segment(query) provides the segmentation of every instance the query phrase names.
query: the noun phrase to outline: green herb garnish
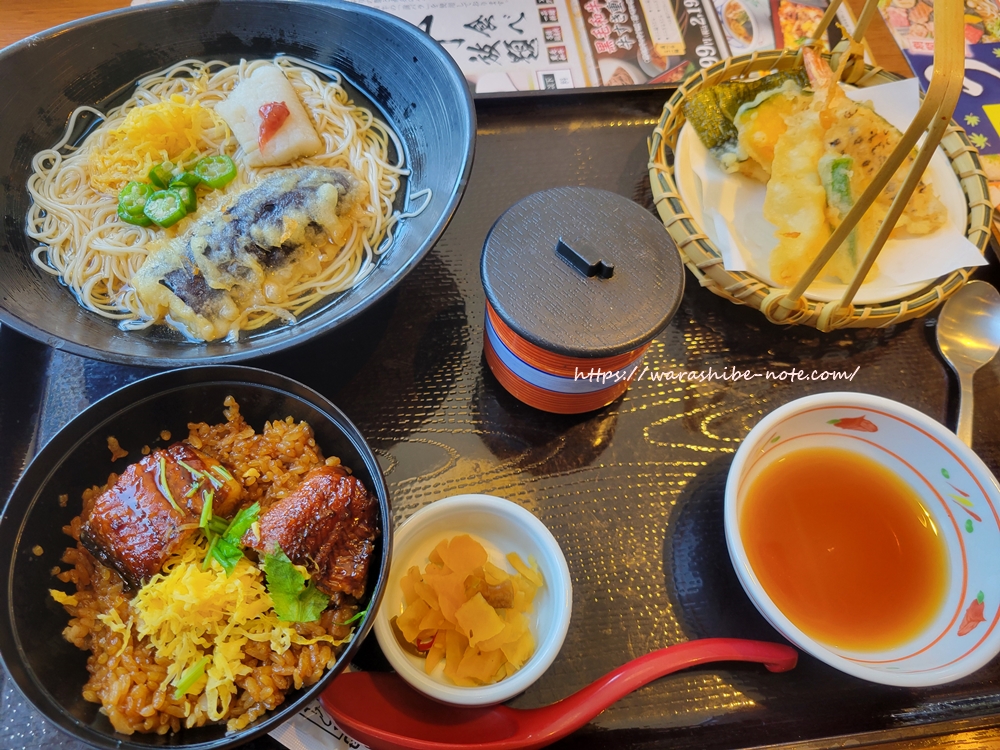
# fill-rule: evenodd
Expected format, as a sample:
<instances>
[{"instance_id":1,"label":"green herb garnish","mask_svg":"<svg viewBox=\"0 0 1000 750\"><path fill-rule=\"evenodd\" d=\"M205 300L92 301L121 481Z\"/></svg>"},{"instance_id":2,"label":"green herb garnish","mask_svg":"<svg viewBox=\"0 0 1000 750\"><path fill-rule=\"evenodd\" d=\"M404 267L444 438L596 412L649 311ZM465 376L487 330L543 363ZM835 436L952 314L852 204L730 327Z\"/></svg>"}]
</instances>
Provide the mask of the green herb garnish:
<instances>
[{"instance_id":1,"label":"green herb garnish","mask_svg":"<svg viewBox=\"0 0 1000 750\"><path fill-rule=\"evenodd\" d=\"M214 551L219 539L218 535L214 533L209 529L206 532L206 536L209 541L209 545L207 550L206 555L201 567L203 571L208 568L214 555Z\"/></svg>"},{"instance_id":2,"label":"green herb garnish","mask_svg":"<svg viewBox=\"0 0 1000 750\"><path fill-rule=\"evenodd\" d=\"M238 543L247 530L258 520L260 508L259 502L239 511L230 523L225 533L225 537L229 538Z\"/></svg>"},{"instance_id":3,"label":"green herb garnish","mask_svg":"<svg viewBox=\"0 0 1000 750\"><path fill-rule=\"evenodd\" d=\"M280 620L288 622L314 622L329 605L329 597L317 589L313 581L307 581L306 576L294 565L279 546L274 553L265 555L263 568L265 573L268 590L274 604L275 612Z\"/></svg>"},{"instance_id":4,"label":"green herb garnish","mask_svg":"<svg viewBox=\"0 0 1000 750\"><path fill-rule=\"evenodd\" d=\"M179 681L174 692L174 700L180 700L187 692L205 673L205 668L211 659L207 655L183 671Z\"/></svg>"},{"instance_id":5,"label":"green herb garnish","mask_svg":"<svg viewBox=\"0 0 1000 750\"><path fill-rule=\"evenodd\" d=\"M209 544L203 569L207 568L213 558L220 563L228 575L232 575L236 565L243 555L241 541L242 537L254 522L258 521L260 508L259 503L254 504L239 511L233 519L227 525L226 520L218 516L212 516L204 527Z\"/></svg>"},{"instance_id":6,"label":"green herb garnish","mask_svg":"<svg viewBox=\"0 0 1000 750\"><path fill-rule=\"evenodd\" d=\"M213 553L214 559L220 563L228 575L232 575L238 562L243 556L242 550L238 543L231 541L228 537L217 537Z\"/></svg>"},{"instance_id":7,"label":"green herb garnish","mask_svg":"<svg viewBox=\"0 0 1000 750\"><path fill-rule=\"evenodd\" d=\"M208 490L207 494L203 492L203 506L199 522L199 528L207 528L212 518L214 495L214 490Z\"/></svg>"},{"instance_id":8,"label":"green herb garnish","mask_svg":"<svg viewBox=\"0 0 1000 750\"><path fill-rule=\"evenodd\" d=\"M195 469L182 460L178 460L178 464L189 472L193 479L197 480L203 478L203 473Z\"/></svg>"},{"instance_id":9,"label":"green herb garnish","mask_svg":"<svg viewBox=\"0 0 1000 750\"><path fill-rule=\"evenodd\" d=\"M366 609L358 612L348 620L334 624L339 626L352 624L357 621L361 620L363 617L367 615L368 609Z\"/></svg>"},{"instance_id":10,"label":"green herb garnish","mask_svg":"<svg viewBox=\"0 0 1000 750\"><path fill-rule=\"evenodd\" d=\"M166 462L165 457L160 455L158 465L158 472L156 476L156 486L168 501L175 511L182 512L172 496L171 492L167 483L166 472Z\"/></svg>"}]
</instances>

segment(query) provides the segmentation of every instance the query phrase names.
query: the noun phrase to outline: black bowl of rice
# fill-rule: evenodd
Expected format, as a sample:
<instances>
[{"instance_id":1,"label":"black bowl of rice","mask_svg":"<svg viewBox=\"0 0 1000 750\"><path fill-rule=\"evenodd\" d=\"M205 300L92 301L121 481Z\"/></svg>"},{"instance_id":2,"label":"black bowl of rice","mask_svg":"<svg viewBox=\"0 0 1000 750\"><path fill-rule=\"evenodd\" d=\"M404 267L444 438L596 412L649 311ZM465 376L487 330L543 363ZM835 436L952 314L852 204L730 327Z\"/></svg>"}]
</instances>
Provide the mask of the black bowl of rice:
<instances>
[{"instance_id":1,"label":"black bowl of rice","mask_svg":"<svg viewBox=\"0 0 1000 750\"><path fill-rule=\"evenodd\" d=\"M152 746L219 748L236 746L272 729L311 702L352 659L372 625L388 573L392 535L388 496L377 460L360 433L338 408L316 392L281 375L246 367L212 366L173 370L132 383L94 404L65 426L34 458L11 494L0 521L0 545L8 572L1 582L0 657L22 693L53 723L79 740L101 748L143 748ZM371 533L358 597L333 595L302 622L283 622L263 597L265 559L247 548L229 572L205 556L211 537L207 528L195 530L177 545L160 572L130 590L123 578L78 542L87 499L114 483L126 468L181 441L219 460L241 486L241 506L256 502L262 510L253 532L263 537L267 514L300 492L313 472L340 470L365 488ZM199 654L186 653L194 637L202 639ZM269 572L266 580L269 594L275 588Z\"/></svg>"},{"instance_id":2,"label":"black bowl of rice","mask_svg":"<svg viewBox=\"0 0 1000 750\"><path fill-rule=\"evenodd\" d=\"M447 51L420 29L384 12L338 0L320 3L261 0L191 0L150 4L91 16L31 37L0 51L0 77L5 83L0 109L0 214L0 322L49 345L100 360L159 368L231 363L292 348L361 315L405 277L438 240L458 206L470 174L475 138L475 113L466 81ZM197 177L180 213L162 209L152 225L144 193L124 202L131 186L166 193ZM319 208L295 203L317 168L328 191ZM206 224L226 235L229 216L248 222L203 250L193 239ZM263 68L292 87L288 96L254 83ZM158 185L152 167L170 164L179 185ZM281 139L293 122L303 139L292 148ZM267 180L292 171L303 176L285 186ZM209 160L230 157L235 179ZM331 184L340 186L335 215L328 198Z\"/></svg>"}]
</instances>

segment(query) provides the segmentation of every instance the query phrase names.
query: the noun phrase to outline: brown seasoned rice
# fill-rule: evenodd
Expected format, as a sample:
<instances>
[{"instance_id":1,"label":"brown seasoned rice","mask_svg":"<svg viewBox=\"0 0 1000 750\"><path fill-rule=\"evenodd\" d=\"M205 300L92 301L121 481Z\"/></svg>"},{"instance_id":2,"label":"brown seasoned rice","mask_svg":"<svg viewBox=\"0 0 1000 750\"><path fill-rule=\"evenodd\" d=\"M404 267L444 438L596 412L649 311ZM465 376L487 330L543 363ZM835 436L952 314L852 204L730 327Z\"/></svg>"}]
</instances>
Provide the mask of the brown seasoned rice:
<instances>
[{"instance_id":1,"label":"brown seasoned rice","mask_svg":"<svg viewBox=\"0 0 1000 750\"><path fill-rule=\"evenodd\" d=\"M56 576L61 581L75 585L76 591L64 605L71 618L63 637L81 649L90 651L88 670L90 676L83 689L84 699L100 704L116 731L125 734L140 732L161 734L210 723L202 693L174 699L174 688L166 680L169 663L157 657L152 646L129 628L126 638L101 620L116 611L120 622L129 622L130 596L118 574L95 560L79 543L82 521L79 515L64 529L76 542L61 558L70 567ZM188 442L223 462L244 486L244 505L259 501L262 509L293 491L310 469L323 464L337 465L339 458L324 459L308 424L288 419L267 423L259 435L244 420L233 397L226 398L225 424L190 423ZM244 646L243 663L253 668L250 673L236 678L237 691L226 717L228 731L238 731L282 703L290 690L314 684L335 661L341 650L323 642L305 645L293 644L283 653L274 652L269 642L249 642ZM317 623L296 623L296 630L307 639L327 634L341 640L350 636L351 626L338 625L358 611L353 602L326 611ZM117 475L111 474L106 485L85 490L84 497L101 492L117 480Z\"/></svg>"}]
</instances>

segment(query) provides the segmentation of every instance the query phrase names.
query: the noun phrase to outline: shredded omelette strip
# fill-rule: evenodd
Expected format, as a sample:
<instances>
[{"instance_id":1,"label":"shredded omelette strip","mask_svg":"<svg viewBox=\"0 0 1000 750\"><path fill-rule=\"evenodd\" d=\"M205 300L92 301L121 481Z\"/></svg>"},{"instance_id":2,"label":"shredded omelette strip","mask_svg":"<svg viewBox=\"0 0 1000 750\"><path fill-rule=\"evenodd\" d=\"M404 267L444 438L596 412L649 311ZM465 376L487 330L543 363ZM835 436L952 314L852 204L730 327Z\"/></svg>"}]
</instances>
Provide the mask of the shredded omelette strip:
<instances>
[{"instance_id":1,"label":"shredded omelette strip","mask_svg":"<svg viewBox=\"0 0 1000 750\"><path fill-rule=\"evenodd\" d=\"M90 183L95 191L115 196L130 180L144 181L152 167L165 161L186 162L197 156L204 147L202 140L203 133L216 127L227 128L215 110L200 106L198 102L187 104L183 96L175 94L160 102L133 108L120 126L109 131L91 151L88 160Z\"/></svg>"},{"instance_id":2,"label":"shredded omelette strip","mask_svg":"<svg viewBox=\"0 0 1000 750\"><path fill-rule=\"evenodd\" d=\"M165 564L164 569L139 590L131 603L128 623L105 615L100 618L105 625L126 637L134 625L137 636L149 639L158 657L170 660L167 679L171 685L177 686L186 670L208 657L203 674L185 693L204 701L208 715L214 722L225 718L237 689L236 678L251 673L252 668L243 663L244 647L249 641L268 642L273 652L284 653L293 644L305 645L324 641L336 646L351 640L324 636L306 639L296 631L293 624L280 621L274 611L272 600L266 589L263 571L245 557L241 558L230 577L215 559L206 570L201 570L207 547L202 534L196 534Z\"/></svg>"}]
</instances>

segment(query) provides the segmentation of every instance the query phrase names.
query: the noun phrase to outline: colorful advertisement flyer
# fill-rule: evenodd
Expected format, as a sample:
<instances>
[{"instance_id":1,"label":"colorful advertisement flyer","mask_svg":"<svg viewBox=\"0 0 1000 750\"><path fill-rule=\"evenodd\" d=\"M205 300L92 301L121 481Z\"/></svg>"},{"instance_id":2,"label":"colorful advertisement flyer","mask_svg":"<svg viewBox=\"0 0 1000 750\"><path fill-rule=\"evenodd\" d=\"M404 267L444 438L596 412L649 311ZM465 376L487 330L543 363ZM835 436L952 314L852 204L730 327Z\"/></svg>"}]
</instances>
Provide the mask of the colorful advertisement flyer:
<instances>
[{"instance_id":1,"label":"colorful advertisement flyer","mask_svg":"<svg viewBox=\"0 0 1000 750\"><path fill-rule=\"evenodd\" d=\"M648 2L641 4L635 0L579 0L585 19L589 47L597 63L602 85L632 85L645 82L664 73L673 66L682 62L687 63L685 56L686 46L672 7L664 3ZM653 5L655 15L651 16L649 24L642 5Z\"/></svg>"},{"instance_id":2,"label":"colorful advertisement flyer","mask_svg":"<svg viewBox=\"0 0 1000 750\"><path fill-rule=\"evenodd\" d=\"M813 34L821 21L828 5L827 0L770 0L772 11L772 26L776 39L776 47L783 48L797 49Z\"/></svg>"},{"instance_id":3,"label":"colorful advertisement flyer","mask_svg":"<svg viewBox=\"0 0 1000 750\"><path fill-rule=\"evenodd\" d=\"M770 0L715 0L715 8L732 55L747 54L756 50L774 49L778 46L772 25L772 12Z\"/></svg>"},{"instance_id":4,"label":"colorful advertisement flyer","mask_svg":"<svg viewBox=\"0 0 1000 750\"><path fill-rule=\"evenodd\" d=\"M963 90L954 114L954 120L964 128L970 140L979 150L990 184L990 191L994 206L1000 206L1000 7L997 0L965 0L965 49L966 55ZM934 4L925 0L888 0L881 7L883 17L923 89L927 88L933 70L934 38Z\"/></svg>"}]
</instances>

